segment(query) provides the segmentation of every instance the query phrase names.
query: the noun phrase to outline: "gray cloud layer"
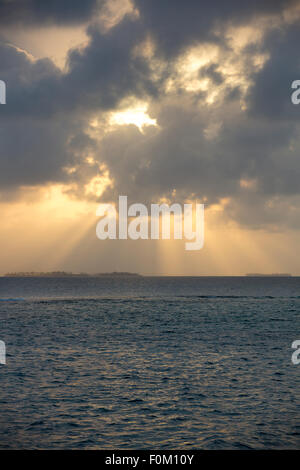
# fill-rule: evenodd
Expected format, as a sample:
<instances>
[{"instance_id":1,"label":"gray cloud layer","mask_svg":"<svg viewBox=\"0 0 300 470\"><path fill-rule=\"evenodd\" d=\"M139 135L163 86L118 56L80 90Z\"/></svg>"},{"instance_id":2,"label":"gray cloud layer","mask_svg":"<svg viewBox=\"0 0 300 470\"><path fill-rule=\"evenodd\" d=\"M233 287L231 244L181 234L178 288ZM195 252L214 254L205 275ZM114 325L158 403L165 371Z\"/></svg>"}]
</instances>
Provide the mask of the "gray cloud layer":
<instances>
[{"instance_id":1,"label":"gray cloud layer","mask_svg":"<svg viewBox=\"0 0 300 470\"><path fill-rule=\"evenodd\" d=\"M221 0L207 1L191 0L187 1L177 0L134 0L134 2L138 9L145 29L151 33L157 41L161 50L168 56L176 55L183 48L197 41L209 40L218 41L220 40L217 35L218 30L228 23L241 24L246 24L250 21L252 17L258 17L263 14L280 13L284 8L297 2L294 0L255 0L251 1L243 0Z\"/></svg>"},{"instance_id":2,"label":"gray cloud layer","mask_svg":"<svg viewBox=\"0 0 300 470\"><path fill-rule=\"evenodd\" d=\"M66 24L81 23L87 21L91 17L100 1L98 0L39 0L0 0L0 23L5 25L10 24L19 24L28 25L45 23L48 24Z\"/></svg>"}]
</instances>

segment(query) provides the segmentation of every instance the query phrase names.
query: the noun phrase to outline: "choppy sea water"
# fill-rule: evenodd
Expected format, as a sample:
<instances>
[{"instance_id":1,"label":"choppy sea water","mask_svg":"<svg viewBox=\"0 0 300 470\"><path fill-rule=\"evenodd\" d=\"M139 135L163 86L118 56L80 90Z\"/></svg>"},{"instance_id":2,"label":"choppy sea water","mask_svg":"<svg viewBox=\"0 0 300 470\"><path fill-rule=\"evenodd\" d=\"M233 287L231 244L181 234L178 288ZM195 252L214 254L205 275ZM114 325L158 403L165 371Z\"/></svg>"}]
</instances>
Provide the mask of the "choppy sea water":
<instances>
[{"instance_id":1,"label":"choppy sea water","mask_svg":"<svg viewBox=\"0 0 300 470\"><path fill-rule=\"evenodd\" d=\"M6 341L7 365L0 365L0 448L45 449L172 449L280 449L300 447L300 367L291 363L291 343L300 337L300 278L152 278L0 278L0 340Z\"/></svg>"}]
</instances>

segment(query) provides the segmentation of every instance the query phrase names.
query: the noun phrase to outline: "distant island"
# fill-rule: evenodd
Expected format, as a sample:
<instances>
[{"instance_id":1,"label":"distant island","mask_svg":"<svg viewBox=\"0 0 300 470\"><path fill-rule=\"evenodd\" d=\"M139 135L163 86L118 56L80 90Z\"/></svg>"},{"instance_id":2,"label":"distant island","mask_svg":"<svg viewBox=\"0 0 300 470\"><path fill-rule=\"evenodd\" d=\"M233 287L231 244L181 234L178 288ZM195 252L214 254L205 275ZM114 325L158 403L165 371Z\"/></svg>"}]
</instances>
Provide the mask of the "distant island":
<instances>
[{"instance_id":1,"label":"distant island","mask_svg":"<svg viewBox=\"0 0 300 470\"><path fill-rule=\"evenodd\" d=\"M49 277L53 278L62 277L142 277L142 275L137 273L123 272L119 272L97 273L93 274L87 273L76 273L60 271L55 271L53 272L17 272L7 273L2 277Z\"/></svg>"},{"instance_id":2,"label":"distant island","mask_svg":"<svg viewBox=\"0 0 300 470\"><path fill-rule=\"evenodd\" d=\"M250 273L245 275L248 277L291 277L293 276L289 273L273 273L269 274L255 273Z\"/></svg>"}]
</instances>

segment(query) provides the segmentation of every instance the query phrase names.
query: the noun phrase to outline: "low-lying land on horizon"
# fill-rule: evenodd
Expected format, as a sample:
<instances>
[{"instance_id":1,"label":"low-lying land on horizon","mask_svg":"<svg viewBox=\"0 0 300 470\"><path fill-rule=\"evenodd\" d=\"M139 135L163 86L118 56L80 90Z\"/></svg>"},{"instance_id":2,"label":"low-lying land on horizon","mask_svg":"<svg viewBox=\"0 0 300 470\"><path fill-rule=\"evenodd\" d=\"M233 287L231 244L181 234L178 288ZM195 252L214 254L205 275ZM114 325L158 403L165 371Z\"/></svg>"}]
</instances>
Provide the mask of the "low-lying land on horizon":
<instances>
[{"instance_id":1,"label":"low-lying land on horizon","mask_svg":"<svg viewBox=\"0 0 300 470\"><path fill-rule=\"evenodd\" d=\"M269 274L259 273L249 273L245 275L248 277L292 277L292 274L288 273L273 273Z\"/></svg>"},{"instance_id":2,"label":"low-lying land on horizon","mask_svg":"<svg viewBox=\"0 0 300 470\"><path fill-rule=\"evenodd\" d=\"M54 272L19 272L7 273L2 277L92 277L115 276L128 276L141 277L141 275L137 273L123 272L118 272L96 273L92 274L88 273L76 273L60 271L56 271Z\"/></svg>"},{"instance_id":3,"label":"low-lying land on horizon","mask_svg":"<svg viewBox=\"0 0 300 470\"><path fill-rule=\"evenodd\" d=\"M286 277L284 278L295 277L290 273L248 273L240 276L230 275L182 275L158 274L144 274L128 272L118 272L118 271L98 273L89 273L83 272L77 273L61 271L54 271L52 272L12 272L0 275L0 277L37 277L41 278L45 277L49 278L66 277L193 277L205 277L203 278L212 277L258 277L264 278L273 277L277 278Z\"/></svg>"}]
</instances>

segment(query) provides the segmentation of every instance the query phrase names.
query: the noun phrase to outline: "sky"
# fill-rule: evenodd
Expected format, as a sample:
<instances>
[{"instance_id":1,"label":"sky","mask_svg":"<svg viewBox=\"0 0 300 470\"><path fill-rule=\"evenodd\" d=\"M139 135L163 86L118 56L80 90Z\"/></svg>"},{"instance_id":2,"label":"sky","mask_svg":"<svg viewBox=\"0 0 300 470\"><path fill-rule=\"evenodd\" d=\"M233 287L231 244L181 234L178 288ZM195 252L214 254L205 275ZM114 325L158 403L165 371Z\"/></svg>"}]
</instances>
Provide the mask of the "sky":
<instances>
[{"instance_id":1,"label":"sky","mask_svg":"<svg viewBox=\"0 0 300 470\"><path fill-rule=\"evenodd\" d=\"M300 107L291 103L291 83L300 78L300 1L296 0L213 0L209 1L189 0L63 0L0 0L0 79L6 82L6 105L0 105L0 274L16 271L46 271L61 270L79 272L131 271L151 275L242 275L248 272L287 272L300 276L299 256L300 214ZM98 203L116 203L120 195L127 195L129 203L183 203L192 201L205 204L205 240L203 250L186 252L183 240L99 240L96 236Z\"/></svg>"}]
</instances>

